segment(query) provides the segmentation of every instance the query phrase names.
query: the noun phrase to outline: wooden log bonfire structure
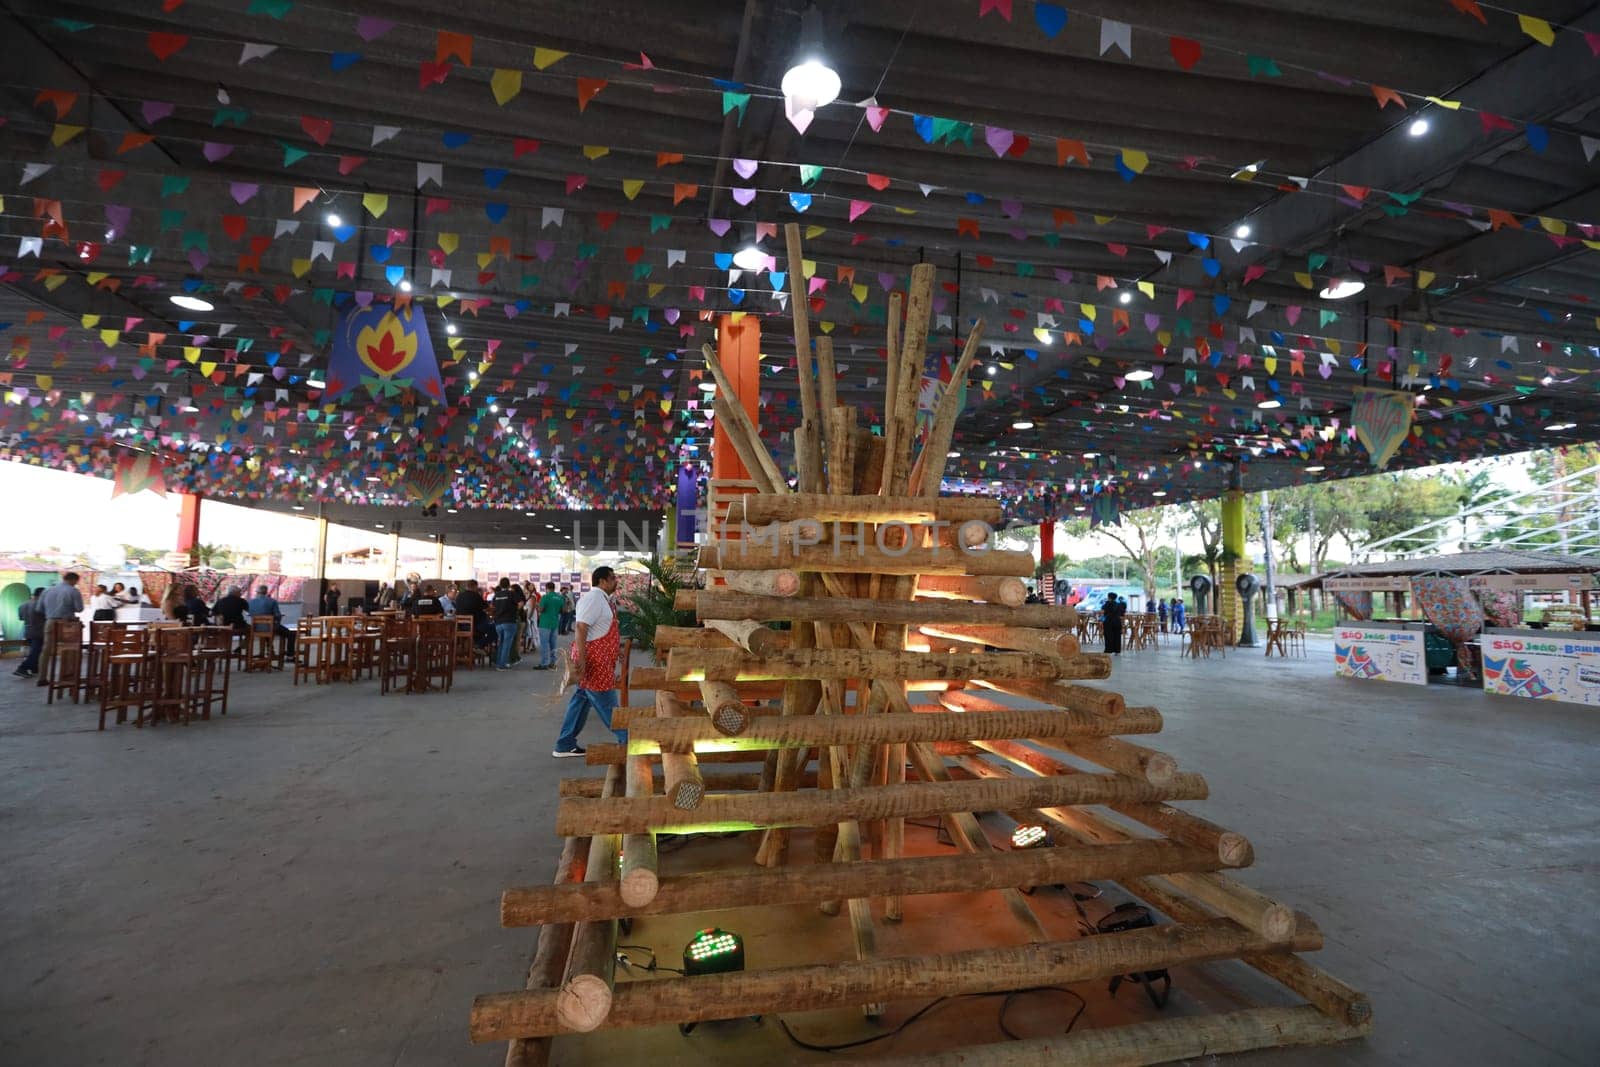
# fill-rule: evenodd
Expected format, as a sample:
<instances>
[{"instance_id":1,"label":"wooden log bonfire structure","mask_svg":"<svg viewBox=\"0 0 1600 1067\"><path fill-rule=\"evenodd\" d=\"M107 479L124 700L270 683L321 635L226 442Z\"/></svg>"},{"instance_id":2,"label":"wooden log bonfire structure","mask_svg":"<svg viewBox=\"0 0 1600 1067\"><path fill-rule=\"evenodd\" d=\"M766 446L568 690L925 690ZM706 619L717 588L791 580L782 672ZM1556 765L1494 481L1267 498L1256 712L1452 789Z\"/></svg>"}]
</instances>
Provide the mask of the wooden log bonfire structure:
<instances>
[{"instance_id":1,"label":"wooden log bonfire structure","mask_svg":"<svg viewBox=\"0 0 1600 1067\"><path fill-rule=\"evenodd\" d=\"M502 924L540 929L525 989L478 996L470 1014L474 1042L508 1041L508 1065L545 1063L555 1035L861 1004L874 1016L892 1001L1093 981L1207 961L1235 959L1282 984L1303 1004L1167 1018L1074 1032L1061 1038L972 1046L916 1062L1142 1064L1219 1052L1359 1038L1371 1027L1368 999L1301 958L1323 944L1314 922L1222 873L1253 862L1249 841L1171 803L1206 799L1206 780L1139 741L1161 730L1161 714L1090 682L1110 676L1109 658L1078 649L1073 608L1022 603L1033 560L971 535L1000 524L998 501L939 495L962 390L947 388L925 427L916 422L936 270L916 265L902 315L900 294L890 297L887 393L881 434L861 426L858 410L837 403L831 340L810 335L797 227L786 232L803 421L794 435L796 492L760 439L709 345L703 355L718 388L717 417L755 486L712 520L715 538L699 555L712 584L681 596L702 625L659 632L658 667L633 670L632 692L653 691L652 703L618 710L629 744L591 746L588 762L609 765L606 778L563 782L556 829L567 841L553 884L505 890ZM848 918L856 958L646 981L614 981L619 919L806 904ZM904 895L997 892L1014 922L1015 943L928 955L880 955L874 930L901 920ZM1166 921L1107 934L1045 927L1024 888L1090 881L1112 883ZM657 835L747 830L749 866L664 875L658 869ZM1045 848L996 847L977 814L996 813L1046 829ZM935 817L959 850L953 855L906 853L905 820ZM973 322L951 380L965 380L984 327ZM810 836L814 862L790 862L794 833Z\"/></svg>"}]
</instances>

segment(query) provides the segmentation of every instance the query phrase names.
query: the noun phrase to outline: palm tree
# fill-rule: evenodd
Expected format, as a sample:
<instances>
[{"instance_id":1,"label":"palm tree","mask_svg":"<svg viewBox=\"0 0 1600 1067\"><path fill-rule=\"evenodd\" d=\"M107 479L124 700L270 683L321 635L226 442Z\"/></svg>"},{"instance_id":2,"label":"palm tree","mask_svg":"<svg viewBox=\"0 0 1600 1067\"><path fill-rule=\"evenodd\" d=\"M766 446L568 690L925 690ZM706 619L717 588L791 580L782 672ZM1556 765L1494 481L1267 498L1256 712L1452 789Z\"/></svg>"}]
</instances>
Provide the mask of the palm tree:
<instances>
[{"instance_id":1,"label":"palm tree","mask_svg":"<svg viewBox=\"0 0 1600 1067\"><path fill-rule=\"evenodd\" d=\"M191 550L191 563L195 566L213 569L224 569L231 566L231 560L228 556L226 549L221 546L210 544L195 544Z\"/></svg>"},{"instance_id":2,"label":"palm tree","mask_svg":"<svg viewBox=\"0 0 1600 1067\"><path fill-rule=\"evenodd\" d=\"M694 626L695 613L676 610L675 603L677 591L685 587L671 555L640 561L650 577L650 583L641 590L625 595L619 608L619 627L623 635L633 641L636 648L654 651L656 630L661 626Z\"/></svg>"}]
</instances>

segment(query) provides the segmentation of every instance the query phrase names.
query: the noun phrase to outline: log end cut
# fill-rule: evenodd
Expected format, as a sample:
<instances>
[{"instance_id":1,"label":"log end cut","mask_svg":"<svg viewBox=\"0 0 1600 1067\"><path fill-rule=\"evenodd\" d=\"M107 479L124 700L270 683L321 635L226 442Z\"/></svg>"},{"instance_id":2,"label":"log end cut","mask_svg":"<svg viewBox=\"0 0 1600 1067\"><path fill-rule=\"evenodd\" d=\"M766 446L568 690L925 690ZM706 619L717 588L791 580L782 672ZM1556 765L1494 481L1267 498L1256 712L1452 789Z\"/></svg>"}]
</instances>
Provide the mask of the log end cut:
<instances>
[{"instance_id":1,"label":"log end cut","mask_svg":"<svg viewBox=\"0 0 1600 1067\"><path fill-rule=\"evenodd\" d=\"M577 1032L591 1032L599 1027L609 1015L613 997L612 989L602 978L592 974L581 974L575 976L563 985L557 996L556 1011L557 1020L562 1029Z\"/></svg>"}]
</instances>

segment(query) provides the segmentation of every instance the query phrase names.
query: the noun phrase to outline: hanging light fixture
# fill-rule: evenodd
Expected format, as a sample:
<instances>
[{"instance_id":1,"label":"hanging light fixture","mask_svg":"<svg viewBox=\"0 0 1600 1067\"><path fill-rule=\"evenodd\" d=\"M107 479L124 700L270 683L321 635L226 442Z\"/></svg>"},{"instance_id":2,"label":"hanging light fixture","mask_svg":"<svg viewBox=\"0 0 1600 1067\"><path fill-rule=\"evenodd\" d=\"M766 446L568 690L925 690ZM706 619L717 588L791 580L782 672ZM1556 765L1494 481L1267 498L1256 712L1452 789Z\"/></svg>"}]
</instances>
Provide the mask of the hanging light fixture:
<instances>
[{"instance_id":1,"label":"hanging light fixture","mask_svg":"<svg viewBox=\"0 0 1600 1067\"><path fill-rule=\"evenodd\" d=\"M793 57L781 83L787 109L791 115L804 110L815 111L835 101L839 96L842 86L840 76L828 61L824 47L825 22L821 12L813 2L802 11L800 37Z\"/></svg>"},{"instance_id":2,"label":"hanging light fixture","mask_svg":"<svg viewBox=\"0 0 1600 1067\"><path fill-rule=\"evenodd\" d=\"M1321 298L1331 300L1341 300L1358 294L1365 289L1365 283L1356 278L1331 278L1329 284L1320 291Z\"/></svg>"},{"instance_id":3,"label":"hanging light fixture","mask_svg":"<svg viewBox=\"0 0 1600 1067\"><path fill-rule=\"evenodd\" d=\"M767 255L760 247L758 241L758 226L754 221L741 228L741 238L740 245L733 258L733 264L742 270L755 272L764 269L767 264Z\"/></svg>"}]
</instances>

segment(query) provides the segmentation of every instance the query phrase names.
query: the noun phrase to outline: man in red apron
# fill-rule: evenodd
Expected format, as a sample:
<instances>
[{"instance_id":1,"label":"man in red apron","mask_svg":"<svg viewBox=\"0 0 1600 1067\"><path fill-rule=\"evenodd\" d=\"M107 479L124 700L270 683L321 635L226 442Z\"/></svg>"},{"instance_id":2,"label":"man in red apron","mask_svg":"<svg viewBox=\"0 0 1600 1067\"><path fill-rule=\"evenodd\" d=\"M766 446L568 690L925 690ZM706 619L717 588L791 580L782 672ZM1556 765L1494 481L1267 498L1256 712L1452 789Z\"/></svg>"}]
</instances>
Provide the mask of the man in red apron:
<instances>
[{"instance_id":1,"label":"man in red apron","mask_svg":"<svg viewBox=\"0 0 1600 1067\"><path fill-rule=\"evenodd\" d=\"M586 750L577 743L591 707L607 728L611 730L611 716L618 704L616 673L620 649L619 627L611 598L618 585L613 568L600 566L592 573L592 587L577 601L575 637L571 650L571 674L577 679L552 756L561 757L583 756ZM619 742L626 744L626 731L614 731Z\"/></svg>"}]
</instances>

